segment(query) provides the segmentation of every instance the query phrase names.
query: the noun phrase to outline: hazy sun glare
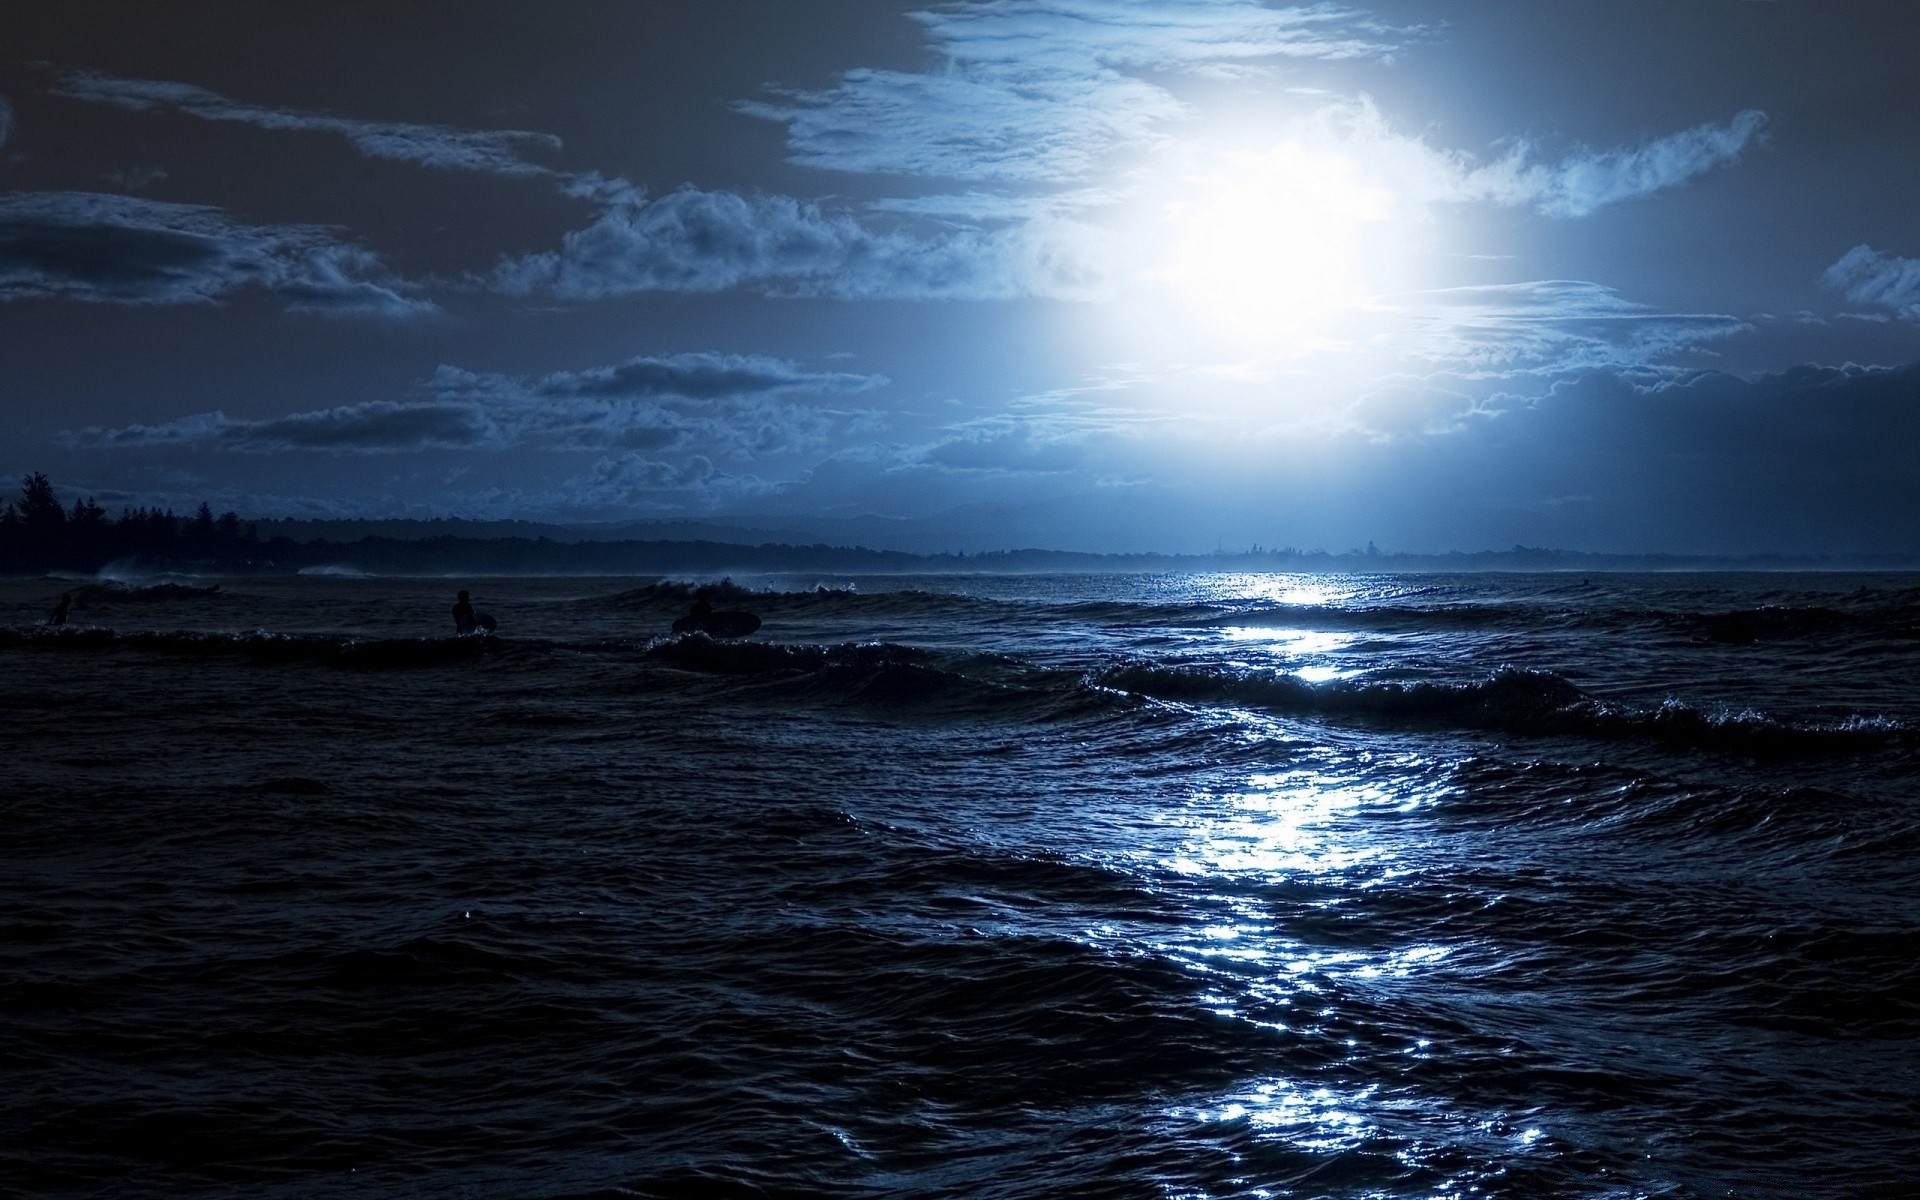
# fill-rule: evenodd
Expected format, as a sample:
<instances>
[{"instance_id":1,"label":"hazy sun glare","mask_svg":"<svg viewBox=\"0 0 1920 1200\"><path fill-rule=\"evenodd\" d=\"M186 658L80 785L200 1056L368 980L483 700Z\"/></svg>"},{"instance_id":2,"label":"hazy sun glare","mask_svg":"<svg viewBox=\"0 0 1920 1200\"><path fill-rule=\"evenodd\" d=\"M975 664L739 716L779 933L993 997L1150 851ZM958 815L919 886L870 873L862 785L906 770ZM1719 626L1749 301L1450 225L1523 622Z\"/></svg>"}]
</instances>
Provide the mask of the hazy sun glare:
<instances>
[{"instance_id":1,"label":"hazy sun glare","mask_svg":"<svg viewBox=\"0 0 1920 1200\"><path fill-rule=\"evenodd\" d=\"M1352 157L1286 141L1261 152L1224 154L1208 169L1182 178L1178 195L1163 204L1164 260L1154 271L1203 322L1235 338L1286 343L1326 333L1368 297L1366 271L1368 227L1388 220L1394 207L1390 192L1367 179Z\"/></svg>"}]
</instances>

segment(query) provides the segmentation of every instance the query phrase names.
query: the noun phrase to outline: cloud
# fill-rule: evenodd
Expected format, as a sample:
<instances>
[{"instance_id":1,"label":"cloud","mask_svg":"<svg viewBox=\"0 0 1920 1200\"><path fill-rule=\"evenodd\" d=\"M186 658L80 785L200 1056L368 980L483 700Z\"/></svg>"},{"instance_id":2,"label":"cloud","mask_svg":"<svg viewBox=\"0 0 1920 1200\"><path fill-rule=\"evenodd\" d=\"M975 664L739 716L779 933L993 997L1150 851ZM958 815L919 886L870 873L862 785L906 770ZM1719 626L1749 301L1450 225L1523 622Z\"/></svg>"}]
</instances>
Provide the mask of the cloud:
<instances>
[{"instance_id":1,"label":"cloud","mask_svg":"<svg viewBox=\"0 0 1920 1200\"><path fill-rule=\"evenodd\" d=\"M1645 367L1674 353L1751 329L1743 320L1723 314L1662 312L1627 300L1602 285L1584 281L1550 280L1446 289L1401 296L1379 305L1379 309L1404 320L1404 328L1377 337L1374 345L1427 362L1490 373L1559 374L1606 367Z\"/></svg>"},{"instance_id":2,"label":"cloud","mask_svg":"<svg viewBox=\"0 0 1920 1200\"><path fill-rule=\"evenodd\" d=\"M1830 286L1842 291L1848 299L1858 303L1877 305L1893 310L1905 319L1920 320L1920 260L1890 256L1863 244L1855 247L1826 270L1823 280Z\"/></svg>"},{"instance_id":3,"label":"cloud","mask_svg":"<svg viewBox=\"0 0 1920 1200\"><path fill-rule=\"evenodd\" d=\"M165 447L197 447L259 453L296 449L348 452L383 452L440 448L469 448L485 443L492 433L473 406L398 402L381 400L301 413L265 420L235 420L216 410L153 425L137 424L116 429L91 428L62 436L65 443L76 448L113 449Z\"/></svg>"},{"instance_id":4,"label":"cloud","mask_svg":"<svg viewBox=\"0 0 1920 1200\"><path fill-rule=\"evenodd\" d=\"M761 356L687 353L634 359L618 365L533 378L474 372L443 365L426 383L427 398L406 401L374 400L264 420L231 418L220 412L197 414L165 423L68 432L61 440L76 448L186 447L254 453L307 450L347 453L388 453L443 449L656 450L689 446L706 454L743 459L787 452L817 444L853 423L859 414L782 402L780 396L847 394L882 386L884 377L838 372L810 372L789 361Z\"/></svg>"},{"instance_id":5,"label":"cloud","mask_svg":"<svg viewBox=\"0 0 1920 1200\"><path fill-rule=\"evenodd\" d=\"M729 501L767 495L780 487L753 474L730 472L699 453L665 459L647 451L598 457L584 470L547 484L497 486L458 495L449 507L449 495L441 491L432 502L439 511L464 516L486 515L503 518L581 520L616 519L712 512Z\"/></svg>"},{"instance_id":6,"label":"cloud","mask_svg":"<svg viewBox=\"0 0 1920 1200\"><path fill-rule=\"evenodd\" d=\"M1552 164L1529 163L1524 145L1497 163L1468 172L1460 183L1464 197L1482 197L1508 206L1530 204L1552 216L1581 217L1623 200L1636 199L1680 184L1721 165L1731 163L1762 134L1768 119L1765 113L1752 109L1740 112L1723 125L1707 123L1630 148L1579 153Z\"/></svg>"},{"instance_id":7,"label":"cloud","mask_svg":"<svg viewBox=\"0 0 1920 1200\"><path fill-rule=\"evenodd\" d=\"M185 83L117 78L90 70L64 73L53 92L78 100L109 104L130 111L172 110L209 121L241 123L272 130L324 132L344 137L361 153L372 158L412 162L437 168L522 176L554 176L552 169L525 160L524 153L535 150L556 151L561 140L549 134L516 130L466 130L432 125L361 120L299 110L263 107L235 101L210 90Z\"/></svg>"},{"instance_id":8,"label":"cloud","mask_svg":"<svg viewBox=\"0 0 1920 1200\"><path fill-rule=\"evenodd\" d=\"M1470 154L1434 146L1422 137L1398 132L1369 98L1326 103L1291 127L1294 139L1335 150L1364 167L1364 173L1410 210L1436 204L1491 203L1509 207L1531 207L1550 217L1585 217L1608 206L1677 186L1713 168L1733 162L1760 137L1768 120L1764 112L1746 109L1723 125L1705 124L1636 146L1602 151L1584 150L1554 161L1538 162L1538 148L1529 142L1515 145L1499 160L1483 164Z\"/></svg>"},{"instance_id":9,"label":"cloud","mask_svg":"<svg viewBox=\"0 0 1920 1200\"><path fill-rule=\"evenodd\" d=\"M10 103L5 96L0 96L0 149L4 147L11 137L15 124L14 112Z\"/></svg>"},{"instance_id":10,"label":"cloud","mask_svg":"<svg viewBox=\"0 0 1920 1200\"><path fill-rule=\"evenodd\" d=\"M165 169L156 165L134 165L107 171L105 178L123 192L138 192L168 176Z\"/></svg>"},{"instance_id":11,"label":"cloud","mask_svg":"<svg viewBox=\"0 0 1920 1200\"><path fill-rule=\"evenodd\" d=\"M1270 9L1256 0L1165 0L1121 5L1092 0L990 0L912 14L925 27L942 62L926 73L863 69L847 72L833 89L776 91L774 99L739 104L745 113L786 124L792 162L834 171L1012 182L1059 182L1083 177L1116 147L1152 143L1162 125L1188 112L1186 106L1164 87L1139 77L1141 72L1204 68L1273 57L1347 58L1389 55L1394 32L1336 5Z\"/></svg>"},{"instance_id":12,"label":"cloud","mask_svg":"<svg viewBox=\"0 0 1920 1200\"><path fill-rule=\"evenodd\" d=\"M206 304L240 288L261 287L292 310L337 315L410 316L433 310L432 304L405 295L406 285L391 275L372 252L338 242L327 228L302 225L254 226L240 224L212 207L158 202L124 195L75 192L26 192L0 196L0 300L46 297L123 304Z\"/></svg>"},{"instance_id":13,"label":"cloud","mask_svg":"<svg viewBox=\"0 0 1920 1200\"><path fill-rule=\"evenodd\" d=\"M443 365L427 384L439 399L469 402L483 409L505 444L537 445L556 449L657 449L669 446L697 446L707 454L744 459L786 453L822 442L862 418L859 412L788 402L787 397L847 395L871 390L889 382L882 376L805 369L792 362L763 356L697 352L635 358L616 365L531 378L471 372Z\"/></svg>"},{"instance_id":14,"label":"cloud","mask_svg":"<svg viewBox=\"0 0 1920 1200\"><path fill-rule=\"evenodd\" d=\"M599 458L587 471L542 496L528 497L537 507L558 510L608 511L618 513L685 511L689 507L712 510L727 500L771 492L776 486L756 476L725 472L703 455L694 455L678 462L668 462L636 453L622 456Z\"/></svg>"},{"instance_id":15,"label":"cloud","mask_svg":"<svg viewBox=\"0 0 1920 1200\"><path fill-rule=\"evenodd\" d=\"M576 396L615 398L669 397L693 400L741 399L790 393L849 393L869 390L889 382L882 376L805 370L791 361L756 355L691 352L665 356L638 357L620 364L581 371L551 373L526 386L531 394L545 397ZM442 368L443 376L452 369Z\"/></svg>"},{"instance_id":16,"label":"cloud","mask_svg":"<svg viewBox=\"0 0 1920 1200\"><path fill-rule=\"evenodd\" d=\"M951 471L979 471L1003 473L1056 474L1083 468L1090 459L1084 437L1044 432L1022 422L1000 422L996 425L963 429L949 437L922 449L917 456L917 462Z\"/></svg>"},{"instance_id":17,"label":"cloud","mask_svg":"<svg viewBox=\"0 0 1920 1200\"><path fill-rule=\"evenodd\" d=\"M611 180L601 192L605 208L591 225L564 235L562 249L501 260L493 274L492 285L508 295L588 299L647 292L716 292L745 286L775 296L914 299L992 299L1090 294L1099 280L1076 247L1077 227L1037 222L1004 231L958 230L923 236L901 230L883 231L793 198L704 191L689 186L656 198Z\"/></svg>"}]
</instances>

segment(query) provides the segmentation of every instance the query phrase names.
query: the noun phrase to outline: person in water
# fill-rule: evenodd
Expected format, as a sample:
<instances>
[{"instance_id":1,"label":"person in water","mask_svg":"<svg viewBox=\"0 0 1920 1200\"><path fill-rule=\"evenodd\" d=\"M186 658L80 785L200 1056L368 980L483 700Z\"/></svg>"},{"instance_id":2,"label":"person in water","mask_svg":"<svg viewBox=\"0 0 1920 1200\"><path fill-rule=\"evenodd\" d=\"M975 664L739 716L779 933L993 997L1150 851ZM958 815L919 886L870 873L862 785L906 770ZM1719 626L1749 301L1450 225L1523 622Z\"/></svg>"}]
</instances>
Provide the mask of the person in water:
<instances>
[{"instance_id":1,"label":"person in water","mask_svg":"<svg viewBox=\"0 0 1920 1200\"><path fill-rule=\"evenodd\" d=\"M48 624L58 626L66 623L70 606L72 601L72 592L62 594L46 620Z\"/></svg>"},{"instance_id":2,"label":"person in water","mask_svg":"<svg viewBox=\"0 0 1920 1200\"><path fill-rule=\"evenodd\" d=\"M704 589L700 589L688 613L688 619L697 622L703 622L713 614L713 608Z\"/></svg>"},{"instance_id":3,"label":"person in water","mask_svg":"<svg viewBox=\"0 0 1920 1200\"><path fill-rule=\"evenodd\" d=\"M473 633L476 627L475 612L467 590L459 590L456 602L451 608L457 635L467 635Z\"/></svg>"}]
</instances>

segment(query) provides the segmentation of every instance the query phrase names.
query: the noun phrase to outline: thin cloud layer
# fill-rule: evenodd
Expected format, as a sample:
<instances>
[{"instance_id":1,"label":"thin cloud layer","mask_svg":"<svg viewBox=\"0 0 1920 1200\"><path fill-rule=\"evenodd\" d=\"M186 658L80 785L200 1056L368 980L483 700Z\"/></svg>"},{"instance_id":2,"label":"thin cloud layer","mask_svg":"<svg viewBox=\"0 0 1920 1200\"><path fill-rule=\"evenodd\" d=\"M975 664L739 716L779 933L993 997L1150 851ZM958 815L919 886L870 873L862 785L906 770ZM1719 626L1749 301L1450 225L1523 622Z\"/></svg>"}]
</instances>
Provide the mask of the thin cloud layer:
<instances>
[{"instance_id":1,"label":"thin cloud layer","mask_svg":"<svg viewBox=\"0 0 1920 1200\"><path fill-rule=\"evenodd\" d=\"M523 157L529 151L558 151L561 140L549 134L516 130L466 130L424 124L362 120L299 110L259 106L237 101L201 87L179 82L119 78L92 71L74 71L63 75L53 92L69 98L112 105L128 111L170 110L208 121L241 123L272 130L319 132L343 136L361 153L372 158L412 162L431 167L514 176L553 176L555 172Z\"/></svg>"},{"instance_id":2,"label":"thin cloud layer","mask_svg":"<svg viewBox=\"0 0 1920 1200\"><path fill-rule=\"evenodd\" d=\"M930 236L874 229L858 220L785 196L745 196L686 187L656 198L631 187L610 189L598 220L564 236L561 249L501 260L491 281L504 294L582 300L649 292L716 292L742 287L775 296L912 299L1003 299L1084 294L1098 285L1097 273L1073 252L1070 229L1027 224L1013 230L945 230Z\"/></svg>"},{"instance_id":3,"label":"thin cloud layer","mask_svg":"<svg viewBox=\"0 0 1920 1200\"><path fill-rule=\"evenodd\" d=\"M858 420L858 414L784 402L786 396L851 394L884 385L884 377L838 372L810 372L791 362L762 356L688 353L635 359L617 365L532 378L468 371L444 365L425 384L427 398L407 401L377 400L267 419L237 419L220 412L197 414L158 424L86 429L63 435L68 445L101 449L184 447L254 453L300 450L363 453L530 448L553 450L657 450L694 445L706 453L746 459L815 445Z\"/></svg>"},{"instance_id":4,"label":"thin cloud layer","mask_svg":"<svg viewBox=\"0 0 1920 1200\"><path fill-rule=\"evenodd\" d=\"M1664 312L1627 300L1603 285L1585 281L1549 280L1447 289L1398 298L1390 309L1408 320L1404 330L1385 336L1380 344L1414 358L1454 368L1492 373L1561 374L1593 369L1643 367L1683 350L1751 329L1743 320L1725 314Z\"/></svg>"},{"instance_id":5,"label":"thin cloud layer","mask_svg":"<svg viewBox=\"0 0 1920 1200\"><path fill-rule=\"evenodd\" d=\"M644 399L669 398L696 401L738 400L794 393L843 394L869 390L886 384L886 377L846 372L809 371L791 361L756 355L687 352L673 355L637 357L620 364L577 371L558 371L533 380L494 374L479 374L443 366L432 380L432 387L442 395L512 393L531 399L593 398L612 399Z\"/></svg>"},{"instance_id":6,"label":"thin cloud layer","mask_svg":"<svg viewBox=\"0 0 1920 1200\"><path fill-rule=\"evenodd\" d=\"M1273 57L1348 58L1391 54L1391 32L1348 9L1330 5L1274 9L1252 0L1165 0L1123 5L1087 0L991 0L912 14L926 27L942 63L921 73L868 69L850 71L830 90L780 92L775 99L738 105L746 113L788 125L791 161L833 171L1015 182L1060 182L1084 177L1115 147L1151 143L1162 125L1189 110L1173 93L1137 73L1171 69L1202 69Z\"/></svg>"},{"instance_id":7,"label":"thin cloud layer","mask_svg":"<svg viewBox=\"0 0 1920 1200\"><path fill-rule=\"evenodd\" d=\"M263 289L291 310L336 315L410 316L433 310L433 305L404 294L406 287L369 251L337 241L330 230L306 225L255 226L242 224L211 207L160 202L121 195L78 192L27 192L0 196L0 299L61 298L86 302L150 305L209 303L246 288Z\"/></svg>"},{"instance_id":8,"label":"thin cloud layer","mask_svg":"<svg viewBox=\"0 0 1920 1200\"><path fill-rule=\"evenodd\" d=\"M261 453L296 450L351 452L474 448L487 443L493 434L476 406L458 404L414 403L378 400L262 420L235 419L218 410L151 425L137 424L115 429L92 428L65 435L69 445L102 449L188 447Z\"/></svg>"},{"instance_id":9,"label":"thin cloud layer","mask_svg":"<svg viewBox=\"0 0 1920 1200\"><path fill-rule=\"evenodd\" d=\"M539 507L564 512L681 512L690 508L713 511L726 501L772 492L777 486L754 475L725 471L704 455L697 454L673 463L639 453L597 459L589 469L536 500Z\"/></svg>"},{"instance_id":10,"label":"thin cloud layer","mask_svg":"<svg viewBox=\"0 0 1920 1200\"><path fill-rule=\"evenodd\" d=\"M1886 255L1863 243L1853 248L1824 272L1824 281L1856 303L1870 304L1891 309L1907 320L1920 320L1920 260Z\"/></svg>"}]
</instances>

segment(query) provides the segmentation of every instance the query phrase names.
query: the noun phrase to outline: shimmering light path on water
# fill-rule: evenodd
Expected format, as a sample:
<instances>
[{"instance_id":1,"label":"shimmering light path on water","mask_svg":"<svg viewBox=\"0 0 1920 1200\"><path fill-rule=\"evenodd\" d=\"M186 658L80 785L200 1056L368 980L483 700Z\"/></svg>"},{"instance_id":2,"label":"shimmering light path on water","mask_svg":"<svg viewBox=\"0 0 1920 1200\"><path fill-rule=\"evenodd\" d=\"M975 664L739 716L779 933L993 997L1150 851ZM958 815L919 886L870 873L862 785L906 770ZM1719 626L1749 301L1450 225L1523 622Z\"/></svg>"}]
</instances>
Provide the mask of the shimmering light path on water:
<instances>
[{"instance_id":1,"label":"shimmering light path on water","mask_svg":"<svg viewBox=\"0 0 1920 1200\"><path fill-rule=\"evenodd\" d=\"M8 698L0 953L0 1172L29 1194L251 1196L895 1196L1780 1197L1898 1195L1920 1174L1920 695L1920 579L1887 577L1011 577L755 580L723 600L766 618L751 644L656 638L689 599L685 587L616 580L228 580L215 596L99 591L63 631L32 626L59 581L0 584L0 687ZM452 586L471 586L505 635L491 644L440 636Z\"/></svg>"}]
</instances>

